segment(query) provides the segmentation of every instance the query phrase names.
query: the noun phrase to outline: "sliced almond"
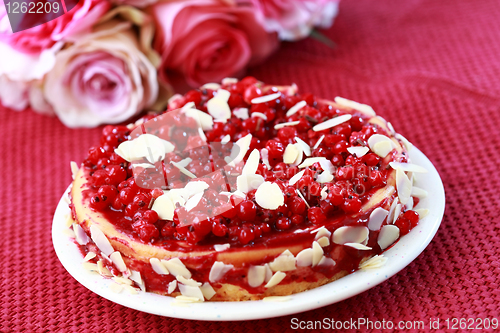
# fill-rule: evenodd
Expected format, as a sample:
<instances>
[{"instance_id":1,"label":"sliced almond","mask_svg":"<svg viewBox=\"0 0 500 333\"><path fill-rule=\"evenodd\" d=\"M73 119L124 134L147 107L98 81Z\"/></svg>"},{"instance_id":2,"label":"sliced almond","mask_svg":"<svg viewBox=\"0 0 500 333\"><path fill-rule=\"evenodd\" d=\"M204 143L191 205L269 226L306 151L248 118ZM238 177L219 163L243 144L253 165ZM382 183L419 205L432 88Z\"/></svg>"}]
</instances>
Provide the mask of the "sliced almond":
<instances>
[{"instance_id":1,"label":"sliced almond","mask_svg":"<svg viewBox=\"0 0 500 333\"><path fill-rule=\"evenodd\" d=\"M83 262L82 265L83 268L90 272L98 272L98 268L97 264L92 263L88 262Z\"/></svg>"},{"instance_id":2,"label":"sliced almond","mask_svg":"<svg viewBox=\"0 0 500 333\"><path fill-rule=\"evenodd\" d=\"M315 239L316 240L318 240L320 238L325 237L323 236L329 237L331 236L331 232L327 229L324 227L320 227L320 228L311 232L311 233L316 232Z\"/></svg>"},{"instance_id":3,"label":"sliced almond","mask_svg":"<svg viewBox=\"0 0 500 333\"><path fill-rule=\"evenodd\" d=\"M212 267L209 274L209 281L212 282L216 282L220 280L228 271L234 268L234 266L232 265L227 265L222 262L216 261L212 266Z\"/></svg>"},{"instance_id":4,"label":"sliced almond","mask_svg":"<svg viewBox=\"0 0 500 333\"><path fill-rule=\"evenodd\" d=\"M255 117L260 118L266 121L267 121L267 116L265 114L258 112L253 112L251 115L251 117Z\"/></svg>"},{"instance_id":5,"label":"sliced almond","mask_svg":"<svg viewBox=\"0 0 500 333\"><path fill-rule=\"evenodd\" d=\"M393 224L394 224L398 218L402 210L402 206L401 204L397 204L395 210L394 209Z\"/></svg>"},{"instance_id":6,"label":"sliced almond","mask_svg":"<svg viewBox=\"0 0 500 333\"><path fill-rule=\"evenodd\" d=\"M389 212L387 218L387 222L390 223L394 223L394 215L396 207L399 202L399 198L397 196L393 201L389 210Z\"/></svg>"},{"instance_id":7,"label":"sliced almond","mask_svg":"<svg viewBox=\"0 0 500 333\"><path fill-rule=\"evenodd\" d=\"M207 103L207 108L208 112L213 118L217 120L222 119L222 120L231 118L231 110L226 100L219 98L216 95L214 98L210 99Z\"/></svg>"},{"instance_id":8,"label":"sliced almond","mask_svg":"<svg viewBox=\"0 0 500 333\"><path fill-rule=\"evenodd\" d=\"M237 177L237 190L242 192L243 193L247 193L251 191L251 190L258 189L265 181L264 177L258 174L243 174Z\"/></svg>"},{"instance_id":9,"label":"sliced almond","mask_svg":"<svg viewBox=\"0 0 500 333\"><path fill-rule=\"evenodd\" d=\"M186 278L191 278L191 273L185 266L179 258L173 258L169 260L161 260L161 262L168 270L172 275L176 277L179 275L181 275Z\"/></svg>"},{"instance_id":10,"label":"sliced almond","mask_svg":"<svg viewBox=\"0 0 500 333\"><path fill-rule=\"evenodd\" d=\"M410 197L408 201L405 206L405 210L412 210L414 205L414 202L413 197Z\"/></svg>"},{"instance_id":11,"label":"sliced almond","mask_svg":"<svg viewBox=\"0 0 500 333\"><path fill-rule=\"evenodd\" d=\"M196 286L185 285L178 282L178 286L180 291L182 295L187 297L194 298L200 301L204 301L204 297L202 292L200 288Z\"/></svg>"},{"instance_id":12,"label":"sliced almond","mask_svg":"<svg viewBox=\"0 0 500 333\"><path fill-rule=\"evenodd\" d=\"M120 252L116 251L110 255L110 258L113 263L120 272L124 272L127 271L127 267L122 257Z\"/></svg>"},{"instance_id":13,"label":"sliced almond","mask_svg":"<svg viewBox=\"0 0 500 333\"><path fill-rule=\"evenodd\" d=\"M255 288L263 284L265 279L266 273L266 267L262 265L263 266L250 266L249 270L248 271L248 283L251 287Z\"/></svg>"},{"instance_id":14,"label":"sliced almond","mask_svg":"<svg viewBox=\"0 0 500 333\"><path fill-rule=\"evenodd\" d=\"M301 155L302 151L297 148L296 144L288 144L285 150L283 157L283 162L286 164L293 164L297 159L300 152Z\"/></svg>"},{"instance_id":15,"label":"sliced almond","mask_svg":"<svg viewBox=\"0 0 500 333\"><path fill-rule=\"evenodd\" d=\"M273 287L277 285L286 277L286 273L285 273L278 271L279 272L275 272L272 277L269 281L265 286L265 288L269 288Z\"/></svg>"},{"instance_id":16,"label":"sliced almond","mask_svg":"<svg viewBox=\"0 0 500 333\"><path fill-rule=\"evenodd\" d=\"M388 215L388 211L380 207L378 207L374 209L370 215L369 220L367 225L370 230L377 231L379 230L383 222Z\"/></svg>"},{"instance_id":17,"label":"sliced almond","mask_svg":"<svg viewBox=\"0 0 500 333\"><path fill-rule=\"evenodd\" d=\"M260 159L260 154L258 149L254 149L250 154L242 170L242 175L249 174L255 174L257 171Z\"/></svg>"},{"instance_id":18,"label":"sliced almond","mask_svg":"<svg viewBox=\"0 0 500 333\"><path fill-rule=\"evenodd\" d=\"M232 78L229 77L222 79L221 83L226 86L238 83L238 79L236 78Z\"/></svg>"},{"instance_id":19,"label":"sliced almond","mask_svg":"<svg viewBox=\"0 0 500 333\"><path fill-rule=\"evenodd\" d=\"M214 90L212 91L217 91L222 86L218 83L207 83L200 87L201 90L205 89Z\"/></svg>"},{"instance_id":20,"label":"sliced almond","mask_svg":"<svg viewBox=\"0 0 500 333\"><path fill-rule=\"evenodd\" d=\"M356 243L363 243L367 240L369 233L369 228L362 226L344 226L335 230L332 236L332 240L334 244Z\"/></svg>"},{"instance_id":21,"label":"sliced almond","mask_svg":"<svg viewBox=\"0 0 500 333\"><path fill-rule=\"evenodd\" d=\"M281 97L281 92L277 92L277 93L262 96L254 98L251 101L252 104L259 104L264 103L275 100L276 99L280 97Z\"/></svg>"},{"instance_id":22,"label":"sliced almond","mask_svg":"<svg viewBox=\"0 0 500 333\"><path fill-rule=\"evenodd\" d=\"M177 275L176 278L177 281L185 285L197 287L199 287L203 284L192 279L189 279L185 278L181 275Z\"/></svg>"},{"instance_id":23,"label":"sliced almond","mask_svg":"<svg viewBox=\"0 0 500 333\"><path fill-rule=\"evenodd\" d=\"M359 243L345 243L344 246L348 246L354 248L358 250L372 250L372 248Z\"/></svg>"},{"instance_id":24,"label":"sliced almond","mask_svg":"<svg viewBox=\"0 0 500 333\"><path fill-rule=\"evenodd\" d=\"M415 186L412 186L411 196L414 197L416 197L420 199L426 198L428 196L428 192L425 190Z\"/></svg>"},{"instance_id":25,"label":"sliced almond","mask_svg":"<svg viewBox=\"0 0 500 333\"><path fill-rule=\"evenodd\" d=\"M168 286L168 290L167 293L170 294L174 292L176 290L177 286L177 280L174 280L170 282Z\"/></svg>"},{"instance_id":26,"label":"sliced almond","mask_svg":"<svg viewBox=\"0 0 500 333\"><path fill-rule=\"evenodd\" d=\"M92 259L96 257L96 253L92 252L88 252L84 258L83 261L86 262L87 262Z\"/></svg>"},{"instance_id":27,"label":"sliced almond","mask_svg":"<svg viewBox=\"0 0 500 333\"><path fill-rule=\"evenodd\" d=\"M303 100L293 106L287 111L286 116L286 117L290 117L291 116L302 109L304 107L307 105L307 102Z\"/></svg>"},{"instance_id":28,"label":"sliced almond","mask_svg":"<svg viewBox=\"0 0 500 333\"><path fill-rule=\"evenodd\" d=\"M325 247L330 245L329 237L325 236L322 237L317 240L318 244L322 247Z\"/></svg>"},{"instance_id":29,"label":"sliced almond","mask_svg":"<svg viewBox=\"0 0 500 333\"><path fill-rule=\"evenodd\" d=\"M230 244L228 243L224 244L215 244L214 247L215 251L220 252L221 252L225 250L230 248Z\"/></svg>"},{"instance_id":30,"label":"sliced almond","mask_svg":"<svg viewBox=\"0 0 500 333\"><path fill-rule=\"evenodd\" d=\"M192 197L186 202L185 207L186 211L188 212L195 208L198 205L202 198L204 193L203 192L195 194L193 197Z\"/></svg>"},{"instance_id":31,"label":"sliced almond","mask_svg":"<svg viewBox=\"0 0 500 333\"><path fill-rule=\"evenodd\" d=\"M215 97L219 99L224 100L226 102L228 102L229 98L230 98L231 94L230 92L224 89L218 89L216 94Z\"/></svg>"},{"instance_id":32,"label":"sliced almond","mask_svg":"<svg viewBox=\"0 0 500 333\"><path fill-rule=\"evenodd\" d=\"M326 186L324 186L321 191L320 193L321 197L321 200L326 200L328 195L328 187Z\"/></svg>"},{"instance_id":33,"label":"sliced almond","mask_svg":"<svg viewBox=\"0 0 500 333\"><path fill-rule=\"evenodd\" d=\"M359 103L345 98L340 97L336 96L334 100L337 104L360 111L365 114L371 116L375 116L376 114L372 107L368 105Z\"/></svg>"},{"instance_id":34,"label":"sliced almond","mask_svg":"<svg viewBox=\"0 0 500 333\"><path fill-rule=\"evenodd\" d=\"M269 209L274 210L284 204L284 196L279 186L275 183L267 182L263 182L258 188L255 194L255 200L259 206L265 209Z\"/></svg>"},{"instance_id":35,"label":"sliced almond","mask_svg":"<svg viewBox=\"0 0 500 333\"><path fill-rule=\"evenodd\" d=\"M301 122L299 121L293 121L289 122L281 123L275 125L274 128L276 130L278 130L285 127L290 126L295 126L299 124Z\"/></svg>"},{"instance_id":36,"label":"sliced almond","mask_svg":"<svg viewBox=\"0 0 500 333\"><path fill-rule=\"evenodd\" d=\"M298 137L295 137L295 140L297 144L299 144L302 150L306 156L311 156L311 149L309 145L304 141Z\"/></svg>"},{"instance_id":37,"label":"sliced almond","mask_svg":"<svg viewBox=\"0 0 500 333\"><path fill-rule=\"evenodd\" d=\"M323 171L320 175L317 176L316 181L319 183L328 183L333 181L334 177L328 170L327 171Z\"/></svg>"},{"instance_id":38,"label":"sliced almond","mask_svg":"<svg viewBox=\"0 0 500 333\"><path fill-rule=\"evenodd\" d=\"M90 239L86 233L81 227L79 224L73 223L73 230L75 234L75 238L79 245L86 245L90 240Z\"/></svg>"},{"instance_id":39,"label":"sliced almond","mask_svg":"<svg viewBox=\"0 0 500 333\"><path fill-rule=\"evenodd\" d=\"M268 264L263 265L265 266L266 271L265 278L265 282L268 283L272 277L273 275L273 273Z\"/></svg>"},{"instance_id":40,"label":"sliced almond","mask_svg":"<svg viewBox=\"0 0 500 333\"><path fill-rule=\"evenodd\" d=\"M313 260L313 249L311 248L307 249L305 249L298 253L296 259L297 266L301 267L312 266Z\"/></svg>"},{"instance_id":41,"label":"sliced almond","mask_svg":"<svg viewBox=\"0 0 500 333\"><path fill-rule=\"evenodd\" d=\"M408 201L411 195L412 189L412 184L405 173L405 172L398 168L397 170L396 168L396 186L398 193L399 200L403 205L407 204Z\"/></svg>"},{"instance_id":42,"label":"sliced almond","mask_svg":"<svg viewBox=\"0 0 500 333\"><path fill-rule=\"evenodd\" d=\"M377 269L385 265L388 259L382 255L376 255L371 258L365 261L359 265L359 269L366 269L364 270L373 269Z\"/></svg>"},{"instance_id":43,"label":"sliced almond","mask_svg":"<svg viewBox=\"0 0 500 333\"><path fill-rule=\"evenodd\" d=\"M155 272L160 275L168 275L169 273L168 269L166 267L159 259L155 258L150 258L150 260L149 260L152 267Z\"/></svg>"},{"instance_id":44,"label":"sliced almond","mask_svg":"<svg viewBox=\"0 0 500 333\"><path fill-rule=\"evenodd\" d=\"M160 219L166 220L173 221L175 207L169 196L164 194L157 198L155 200L151 209L157 213Z\"/></svg>"},{"instance_id":45,"label":"sliced almond","mask_svg":"<svg viewBox=\"0 0 500 333\"><path fill-rule=\"evenodd\" d=\"M318 264L323 256L324 252L321 246L317 241L314 241L312 245L313 255L312 261L312 265L313 267L317 265L319 265Z\"/></svg>"},{"instance_id":46,"label":"sliced almond","mask_svg":"<svg viewBox=\"0 0 500 333\"><path fill-rule=\"evenodd\" d=\"M393 149L392 143L387 141L383 141L376 143L372 149L373 152L379 156L383 158L385 158Z\"/></svg>"},{"instance_id":47,"label":"sliced almond","mask_svg":"<svg viewBox=\"0 0 500 333\"><path fill-rule=\"evenodd\" d=\"M380 231L377 242L382 250L384 250L394 243L399 237L400 233L399 229L397 226L393 225L384 225Z\"/></svg>"},{"instance_id":48,"label":"sliced almond","mask_svg":"<svg viewBox=\"0 0 500 333\"><path fill-rule=\"evenodd\" d=\"M352 115L348 114L344 115L342 115L328 120L322 123L318 124L313 127L313 131L322 131L336 126L350 120L352 117Z\"/></svg>"},{"instance_id":49,"label":"sliced almond","mask_svg":"<svg viewBox=\"0 0 500 333\"><path fill-rule=\"evenodd\" d=\"M318 266L335 266L336 264L336 262L331 258L323 256L319 263L318 262Z\"/></svg>"},{"instance_id":50,"label":"sliced almond","mask_svg":"<svg viewBox=\"0 0 500 333\"><path fill-rule=\"evenodd\" d=\"M355 146L357 147L348 147L347 149L349 153L355 155L359 158L365 155L369 152L370 149L367 147Z\"/></svg>"},{"instance_id":51,"label":"sliced almond","mask_svg":"<svg viewBox=\"0 0 500 333\"><path fill-rule=\"evenodd\" d=\"M191 178L196 178L198 177L184 167L178 163L173 161L171 161L171 164L178 168L180 172Z\"/></svg>"},{"instance_id":52,"label":"sliced almond","mask_svg":"<svg viewBox=\"0 0 500 333\"><path fill-rule=\"evenodd\" d=\"M302 177L305 172L305 170L302 170L290 178L289 182L288 182L290 186L291 186L297 183Z\"/></svg>"},{"instance_id":53,"label":"sliced almond","mask_svg":"<svg viewBox=\"0 0 500 333\"><path fill-rule=\"evenodd\" d=\"M113 254L114 250L106 236L104 234L97 225L93 224L90 227L91 238L99 249L106 255L109 256L112 252Z\"/></svg>"},{"instance_id":54,"label":"sliced almond","mask_svg":"<svg viewBox=\"0 0 500 333\"><path fill-rule=\"evenodd\" d=\"M230 142L231 138L232 137L228 134L224 136L221 141L221 144L228 144L226 143Z\"/></svg>"},{"instance_id":55,"label":"sliced almond","mask_svg":"<svg viewBox=\"0 0 500 333\"><path fill-rule=\"evenodd\" d=\"M72 174L72 177L74 180L79 170L79 168L76 162L72 161L70 162L70 166Z\"/></svg>"},{"instance_id":56,"label":"sliced almond","mask_svg":"<svg viewBox=\"0 0 500 333\"><path fill-rule=\"evenodd\" d=\"M326 161L326 158L324 157L312 157L304 160L298 167L299 169L304 168L311 166L316 163L323 161Z\"/></svg>"},{"instance_id":57,"label":"sliced almond","mask_svg":"<svg viewBox=\"0 0 500 333\"><path fill-rule=\"evenodd\" d=\"M233 114L238 118L244 120L248 119L249 117L249 112L248 108L237 108L233 110Z\"/></svg>"},{"instance_id":58,"label":"sliced almond","mask_svg":"<svg viewBox=\"0 0 500 333\"><path fill-rule=\"evenodd\" d=\"M428 215L430 211L428 210L430 209L416 209L413 211L416 211L419 215L419 219L422 219Z\"/></svg>"},{"instance_id":59,"label":"sliced almond","mask_svg":"<svg viewBox=\"0 0 500 333\"><path fill-rule=\"evenodd\" d=\"M418 165L409 163L391 162L388 164L394 169L401 169L402 171L420 173L426 173L429 171L428 170Z\"/></svg>"},{"instance_id":60,"label":"sliced almond","mask_svg":"<svg viewBox=\"0 0 500 333\"><path fill-rule=\"evenodd\" d=\"M247 134L245 137L241 138L237 141L236 141L234 149L237 149L237 154L235 158L233 159L232 164L234 165L242 161L244 157L249 149L251 142L252 138L252 134Z\"/></svg>"},{"instance_id":61,"label":"sliced almond","mask_svg":"<svg viewBox=\"0 0 500 333\"><path fill-rule=\"evenodd\" d=\"M315 144L312 149L313 149L313 150L318 148L323 140L324 140L325 136L326 135L322 135Z\"/></svg>"},{"instance_id":62,"label":"sliced almond","mask_svg":"<svg viewBox=\"0 0 500 333\"><path fill-rule=\"evenodd\" d=\"M396 133L395 136L395 138L403 142L403 144L407 151L409 151L411 150L413 146L410 141L408 141L405 137L398 133Z\"/></svg>"},{"instance_id":63,"label":"sliced almond","mask_svg":"<svg viewBox=\"0 0 500 333\"><path fill-rule=\"evenodd\" d=\"M268 150L266 148L262 148L260 152L263 163L267 168L269 170L271 170L271 167L269 161L269 157Z\"/></svg>"},{"instance_id":64,"label":"sliced almond","mask_svg":"<svg viewBox=\"0 0 500 333\"><path fill-rule=\"evenodd\" d=\"M287 255L285 255L281 254L281 255L274 259L269 265L272 271L276 272L277 271L288 271L295 270L296 268L296 260L293 254Z\"/></svg>"},{"instance_id":65,"label":"sliced almond","mask_svg":"<svg viewBox=\"0 0 500 333\"><path fill-rule=\"evenodd\" d=\"M209 186L206 182L202 181L191 181L183 188L188 191L188 196L191 197L195 195L196 194L204 192L204 190L208 189L210 187Z\"/></svg>"},{"instance_id":66,"label":"sliced almond","mask_svg":"<svg viewBox=\"0 0 500 333\"><path fill-rule=\"evenodd\" d=\"M207 282L205 282L200 288L201 291L206 300L210 300L216 293L212 286Z\"/></svg>"},{"instance_id":67,"label":"sliced almond","mask_svg":"<svg viewBox=\"0 0 500 333\"><path fill-rule=\"evenodd\" d=\"M112 283L109 285L109 289L114 293L118 294L122 292L124 288L123 285L121 285L116 283Z\"/></svg>"}]
</instances>

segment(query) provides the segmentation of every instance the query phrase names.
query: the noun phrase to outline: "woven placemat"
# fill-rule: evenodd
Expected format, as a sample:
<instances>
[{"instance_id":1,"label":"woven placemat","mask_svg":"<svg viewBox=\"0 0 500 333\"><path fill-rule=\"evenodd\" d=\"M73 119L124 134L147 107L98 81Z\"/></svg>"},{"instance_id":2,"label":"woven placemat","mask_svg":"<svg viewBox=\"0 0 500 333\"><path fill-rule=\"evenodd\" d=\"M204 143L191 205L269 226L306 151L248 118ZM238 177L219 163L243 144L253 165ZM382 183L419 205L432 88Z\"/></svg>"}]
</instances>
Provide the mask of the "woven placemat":
<instances>
[{"instance_id":1,"label":"woven placemat","mask_svg":"<svg viewBox=\"0 0 500 333\"><path fill-rule=\"evenodd\" d=\"M88 148L98 141L100 129L67 129L56 119L25 111L0 110L0 166L1 286L0 331L124 332L139 331L158 332L175 331L282 332L292 328L292 318L303 321L331 319L346 321L359 318L383 321L422 320L428 326L429 318L440 318L442 329L446 318L498 318L500 298L498 279L500 272L499 164L500 160L500 21L500 3L496 0L433 1L359 0L343 0L336 24L324 33L338 45L333 50L312 39L286 44L265 63L250 70L250 74L266 82L277 84L297 83L300 89L330 99L338 95L370 104L431 159L443 179L447 203L443 223L434 239L423 253L405 269L384 283L348 300L326 307L291 316L246 322L199 322L159 317L123 307L98 296L77 283L64 269L56 257L51 240L52 216L60 196L71 181L69 161L81 162Z\"/></svg>"}]
</instances>

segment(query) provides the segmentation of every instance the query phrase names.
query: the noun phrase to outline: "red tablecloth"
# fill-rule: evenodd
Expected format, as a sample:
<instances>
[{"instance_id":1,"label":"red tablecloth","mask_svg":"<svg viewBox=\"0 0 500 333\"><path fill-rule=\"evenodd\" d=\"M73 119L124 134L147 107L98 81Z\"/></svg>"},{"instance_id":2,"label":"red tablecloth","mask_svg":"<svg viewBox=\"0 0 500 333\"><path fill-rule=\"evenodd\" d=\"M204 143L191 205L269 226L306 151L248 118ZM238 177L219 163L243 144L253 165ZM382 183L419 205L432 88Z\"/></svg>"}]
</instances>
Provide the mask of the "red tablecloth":
<instances>
[{"instance_id":1,"label":"red tablecloth","mask_svg":"<svg viewBox=\"0 0 500 333\"><path fill-rule=\"evenodd\" d=\"M58 200L71 180L69 160L81 161L88 148L98 140L100 129L76 130L65 128L58 120L33 113L0 110L0 184L1 320L1 331L155 331L282 331L290 329L292 317L304 320L367 318L374 320L422 320L428 323L429 318L477 318L499 318L500 230L499 164L500 160L500 3L496 0L405 0L343 0L334 26L324 33L338 44L333 50L312 39L286 44L264 64L249 71L263 81L278 84L297 83L301 89L330 99L338 95L370 104L431 159L439 171L445 185L447 201L443 223L434 239L423 253L405 269L377 287L337 304L295 315L272 319L246 322L201 322L160 317L125 308L100 297L83 287L66 272L56 257L51 240L52 217Z\"/></svg>"}]
</instances>

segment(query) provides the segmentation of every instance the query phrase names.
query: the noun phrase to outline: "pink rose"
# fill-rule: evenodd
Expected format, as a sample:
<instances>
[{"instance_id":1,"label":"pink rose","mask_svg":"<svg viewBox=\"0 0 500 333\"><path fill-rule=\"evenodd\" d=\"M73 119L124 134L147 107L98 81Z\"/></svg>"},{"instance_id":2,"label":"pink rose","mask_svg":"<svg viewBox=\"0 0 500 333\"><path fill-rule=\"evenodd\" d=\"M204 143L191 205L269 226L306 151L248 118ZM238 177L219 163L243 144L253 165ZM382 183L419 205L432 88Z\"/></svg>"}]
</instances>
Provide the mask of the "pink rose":
<instances>
[{"instance_id":1,"label":"pink rose","mask_svg":"<svg viewBox=\"0 0 500 333\"><path fill-rule=\"evenodd\" d=\"M0 39L8 44L15 49L25 53L36 54L53 46L57 41L69 39L73 36L90 31L91 27L109 10L110 5L107 1L97 0L81 0L70 12L44 24L25 30L13 34L7 33L0 35ZM3 0L1 0L0 8L3 8ZM2 21L0 12L0 26Z\"/></svg>"},{"instance_id":2,"label":"pink rose","mask_svg":"<svg viewBox=\"0 0 500 333\"><path fill-rule=\"evenodd\" d=\"M215 0L195 0L180 2L161 2L151 7L157 23L157 35L155 47L162 56L162 64L160 68L160 75L167 80L169 71L180 72L191 86L198 86L207 82L219 81L225 77L232 76L241 72L247 65L255 63L264 59L274 51L278 45L276 35L267 33L255 17L254 10L249 7L238 7Z\"/></svg>"},{"instance_id":3,"label":"pink rose","mask_svg":"<svg viewBox=\"0 0 500 333\"><path fill-rule=\"evenodd\" d=\"M155 3L156 3L160 0L112 0L112 2L118 5L128 5L133 6L139 8L143 8Z\"/></svg>"},{"instance_id":4,"label":"pink rose","mask_svg":"<svg viewBox=\"0 0 500 333\"><path fill-rule=\"evenodd\" d=\"M241 4L251 2L256 8L259 19L268 32L277 32L281 40L286 40L293 41L307 37L314 27L327 28L331 26L338 10L338 2L341 0L236 0Z\"/></svg>"}]
</instances>

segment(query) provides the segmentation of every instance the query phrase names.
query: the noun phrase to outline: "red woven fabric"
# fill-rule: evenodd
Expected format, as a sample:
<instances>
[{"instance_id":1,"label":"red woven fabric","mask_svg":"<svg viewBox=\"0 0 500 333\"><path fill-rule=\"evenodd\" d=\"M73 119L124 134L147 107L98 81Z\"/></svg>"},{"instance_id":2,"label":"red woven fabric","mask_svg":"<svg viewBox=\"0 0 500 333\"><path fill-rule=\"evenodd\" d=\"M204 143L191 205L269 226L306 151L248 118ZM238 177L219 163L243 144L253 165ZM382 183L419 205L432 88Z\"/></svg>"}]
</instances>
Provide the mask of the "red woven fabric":
<instances>
[{"instance_id":1,"label":"red woven fabric","mask_svg":"<svg viewBox=\"0 0 500 333\"><path fill-rule=\"evenodd\" d=\"M167 331L280 332L289 329L293 317L305 320L368 318L372 320L423 320L427 323L429 318L498 318L500 309L499 275L500 271L499 167L500 157L500 19L500 3L496 0L435 1L431 0L342 0L338 20L325 34L338 44L333 50L311 39L283 45L279 52L249 73L266 82L281 84L296 82L302 90L328 99L338 95L370 104L431 159L439 171L445 185L447 202L444 220L435 238L424 252L408 267L384 283L348 300L312 311L274 319L245 322L198 322L159 317L123 307L98 296L77 283L64 269L56 257L51 242L51 227L53 212L61 195L71 181L69 160L82 161L87 149L98 140L100 129L72 130L64 127L57 119L38 115L30 111L20 112L0 109L1 148L0 235L1 269L0 330L5 331L56 331L71 332L134 331L163 332Z\"/></svg>"}]
</instances>

